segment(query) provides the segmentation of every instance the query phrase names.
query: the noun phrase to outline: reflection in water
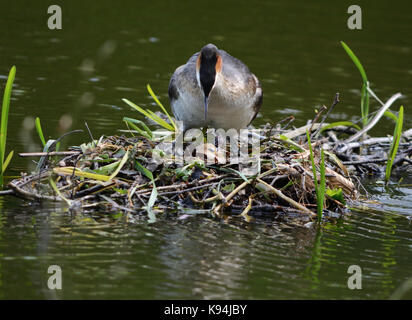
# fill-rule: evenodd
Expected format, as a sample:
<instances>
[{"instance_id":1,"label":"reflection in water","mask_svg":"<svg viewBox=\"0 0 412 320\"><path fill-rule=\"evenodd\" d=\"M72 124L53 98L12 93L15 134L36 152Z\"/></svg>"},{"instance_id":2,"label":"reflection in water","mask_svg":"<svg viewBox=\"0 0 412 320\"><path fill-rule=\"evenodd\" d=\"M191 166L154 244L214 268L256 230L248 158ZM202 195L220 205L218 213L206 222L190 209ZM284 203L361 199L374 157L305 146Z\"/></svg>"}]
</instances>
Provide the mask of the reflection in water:
<instances>
[{"instance_id":1,"label":"reflection in water","mask_svg":"<svg viewBox=\"0 0 412 320\"><path fill-rule=\"evenodd\" d=\"M322 231L319 227L318 230L317 230L313 247L308 265L306 269L307 276L311 281L311 288L312 290L316 290L318 288L319 284L319 273L321 269L321 243Z\"/></svg>"},{"instance_id":2,"label":"reflection in water","mask_svg":"<svg viewBox=\"0 0 412 320\"><path fill-rule=\"evenodd\" d=\"M84 214L73 215L54 205L26 206L25 213L21 213L21 200L11 198L7 209L3 211L0 223L0 295L4 298L71 298L88 299L93 298L188 299L192 298L219 299L238 299L242 298L269 299L332 298L387 298L405 281L410 277L412 250L412 231L407 219L389 214L368 211L350 214L345 218L319 228L315 226L308 229L275 222L255 222L246 229L241 225L227 223L200 216L181 220L171 217L159 217L158 222L149 225L145 220L133 215L105 214L92 216ZM47 269L52 263L61 266L63 274L63 290L58 292L47 290ZM362 290L351 290L347 289L348 267L355 264L362 268Z\"/></svg>"}]
</instances>

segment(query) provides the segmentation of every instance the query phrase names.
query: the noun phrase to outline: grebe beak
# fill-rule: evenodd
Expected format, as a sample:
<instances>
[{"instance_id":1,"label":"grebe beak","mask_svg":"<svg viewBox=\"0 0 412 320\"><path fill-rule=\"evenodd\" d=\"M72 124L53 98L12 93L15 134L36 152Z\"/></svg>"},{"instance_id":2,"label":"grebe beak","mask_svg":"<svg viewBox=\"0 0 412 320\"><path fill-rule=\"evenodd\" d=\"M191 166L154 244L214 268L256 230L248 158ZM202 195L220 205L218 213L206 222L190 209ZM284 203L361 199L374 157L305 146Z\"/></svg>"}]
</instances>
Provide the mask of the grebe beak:
<instances>
[{"instance_id":1,"label":"grebe beak","mask_svg":"<svg viewBox=\"0 0 412 320\"><path fill-rule=\"evenodd\" d=\"M204 100L204 117L205 123L207 122L207 118L208 102L208 96L205 95Z\"/></svg>"},{"instance_id":2,"label":"grebe beak","mask_svg":"<svg viewBox=\"0 0 412 320\"><path fill-rule=\"evenodd\" d=\"M202 48L197 58L196 65L196 75L198 83L202 90L204 95L204 115L205 125L207 122L208 101L211 91L215 84L217 74L220 73L222 65L222 59L216 46L209 44Z\"/></svg>"}]
</instances>

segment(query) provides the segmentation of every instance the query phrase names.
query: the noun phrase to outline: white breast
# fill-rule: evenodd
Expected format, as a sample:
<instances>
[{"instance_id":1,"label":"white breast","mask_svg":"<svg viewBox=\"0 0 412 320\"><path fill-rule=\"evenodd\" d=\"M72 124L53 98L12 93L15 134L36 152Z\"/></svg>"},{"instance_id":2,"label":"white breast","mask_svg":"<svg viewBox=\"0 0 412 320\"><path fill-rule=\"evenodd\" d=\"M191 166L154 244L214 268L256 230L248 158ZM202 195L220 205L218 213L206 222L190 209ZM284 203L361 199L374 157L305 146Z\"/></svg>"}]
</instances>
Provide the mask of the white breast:
<instances>
[{"instance_id":1,"label":"white breast","mask_svg":"<svg viewBox=\"0 0 412 320\"><path fill-rule=\"evenodd\" d=\"M250 122L254 115L253 105L253 97L251 93L245 92L241 86L242 80L231 79L230 81L227 81L219 72L216 76L215 83L209 95L207 118L207 126L217 129L221 128L227 130L232 128L237 129L245 128ZM205 126L204 111L204 95L199 85L198 90L187 92L184 94L179 94L179 98L173 102L172 108L177 119L183 122L183 126L185 130L191 128L197 128Z\"/></svg>"},{"instance_id":2,"label":"white breast","mask_svg":"<svg viewBox=\"0 0 412 320\"><path fill-rule=\"evenodd\" d=\"M216 77L215 84L211 91L209 96L208 115L208 125L215 128L222 128L226 130L231 128L238 129L245 128L250 122L254 115L254 111L252 107L252 98L248 93L240 94L238 93L243 92L242 88L237 86L238 82L234 79L229 82L218 74Z\"/></svg>"}]
</instances>

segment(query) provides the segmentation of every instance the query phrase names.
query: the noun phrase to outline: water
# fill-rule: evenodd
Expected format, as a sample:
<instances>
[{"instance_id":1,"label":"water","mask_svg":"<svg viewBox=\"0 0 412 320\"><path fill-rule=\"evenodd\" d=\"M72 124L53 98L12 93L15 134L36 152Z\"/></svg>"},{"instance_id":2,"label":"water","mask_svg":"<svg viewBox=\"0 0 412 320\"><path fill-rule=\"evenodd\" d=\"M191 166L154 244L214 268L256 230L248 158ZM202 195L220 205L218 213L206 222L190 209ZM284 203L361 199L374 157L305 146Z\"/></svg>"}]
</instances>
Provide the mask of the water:
<instances>
[{"instance_id":1,"label":"water","mask_svg":"<svg viewBox=\"0 0 412 320\"><path fill-rule=\"evenodd\" d=\"M261 80L264 92L264 105L256 124L280 120L292 114L296 117L295 126L301 125L314 116L314 108L332 103L335 92L340 92L342 101L335 109L334 120L355 120L359 118L360 75L339 44L340 39L347 42L363 62L373 89L384 100L398 91L406 95L402 102L407 116L410 103L412 25L408 23L411 6L406 0L387 3L365 2L363 6L363 31L350 31L346 25L348 1L334 4L325 1L307 2L300 1L275 3L262 1L252 6L248 1L208 2L204 4L162 3L124 1L120 7L104 0L93 6L81 0L62 4L63 30L47 29L47 1L13 1L0 19L0 79L3 87L10 67L15 64L17 70L9 123L8 146L16 153L41 150L33 125L33 117L40 116L46 137L55 138L69 130L83 128L86 120L95 137L113 134L123 127L122 116L138 117L120 99L127 98L142 106L154 104L145 89L148 82L163 101L167 103L167 86L172 72L204 44L212 42L244 61ZM407 172L395 176L389 191L373 179L363 182L376 203L368 204L372 209L352 213L334 223L327 224L322 230L299 228L270 219L249 224L238 221L228 223L201 216L180 220L174 217L163 217L150 226L142 217L99 213L73 216L63 208L52 204L41 205L9 197L0 198L0 298L130 298L153 299L161 298L320 299L339 298L386 299L411 276L412 256L412 193ZM48 267L55 264L63 269L63 291L47 290ZM349 265L360 265L363 275L362 290L350 290L347 286ZM31 160L14 157L9 174L14 176L33 167ZM87 134L75 134L65 139L62 147L88 141ZM378 135L391 134L394 124L384 120L372 133ZM412 127L411 118L406 116L405 128ZM395 186L402 175L404 186ZM376 109L379 105L373 101L371 108ZM403 297L412 298L411 291Z\"/></svg>"}]
</instances>

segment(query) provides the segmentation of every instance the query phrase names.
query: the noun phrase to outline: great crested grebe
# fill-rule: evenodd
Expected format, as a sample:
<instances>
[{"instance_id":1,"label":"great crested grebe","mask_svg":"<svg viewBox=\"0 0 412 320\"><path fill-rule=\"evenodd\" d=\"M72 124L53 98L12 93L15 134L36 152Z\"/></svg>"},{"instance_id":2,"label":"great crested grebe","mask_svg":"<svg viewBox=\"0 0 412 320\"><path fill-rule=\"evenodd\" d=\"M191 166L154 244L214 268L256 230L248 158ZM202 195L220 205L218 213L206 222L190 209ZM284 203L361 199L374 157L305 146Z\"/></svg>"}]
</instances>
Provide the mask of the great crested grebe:
<instances>
[{"instance_id":1,"label":"great crested grebe","mask_svg":"<svg viewBox=\"0 0 412 320\"><path fill-rule=\"evenodd\" d=\"M227 130L232 128L239 129L247 127L256 116L262 104L263 98L262 88L257 78L244 63L212 44L208 44L190 58L186 64L177 68L171 78L168 92L172 111L177 120L183 122L183 130L208 126L218 129L221 128Z\"/></svg>"}]
</instances>

